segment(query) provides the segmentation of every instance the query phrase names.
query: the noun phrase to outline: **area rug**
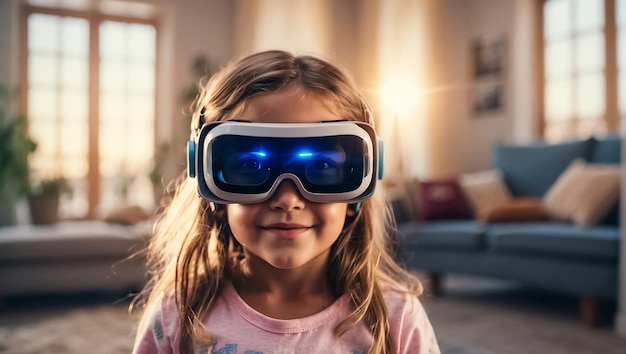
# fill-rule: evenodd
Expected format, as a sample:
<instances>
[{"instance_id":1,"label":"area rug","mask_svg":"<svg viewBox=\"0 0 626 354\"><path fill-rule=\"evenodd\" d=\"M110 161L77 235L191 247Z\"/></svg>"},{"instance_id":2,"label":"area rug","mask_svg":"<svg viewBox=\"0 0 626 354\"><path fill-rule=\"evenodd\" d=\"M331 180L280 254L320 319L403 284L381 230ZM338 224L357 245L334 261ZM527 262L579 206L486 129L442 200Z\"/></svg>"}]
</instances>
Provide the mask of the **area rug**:
<instances>
[{"instance_id":1,"label":"area rug","mask_svg":"<svg viewBox=\"0 0 626 354\"><path fill-rule=\"evenodd\" d=\"M134 338L135 324L137 320L137 315L130 315L125 307L103 305L98 307L71 310L67 313L51 316L36 322L27 321L17 324L0 326L0 353L16 354L53 353L65 354L82 353L105 354L127 354L131 352Z\"/></svg>"}]
</instances>

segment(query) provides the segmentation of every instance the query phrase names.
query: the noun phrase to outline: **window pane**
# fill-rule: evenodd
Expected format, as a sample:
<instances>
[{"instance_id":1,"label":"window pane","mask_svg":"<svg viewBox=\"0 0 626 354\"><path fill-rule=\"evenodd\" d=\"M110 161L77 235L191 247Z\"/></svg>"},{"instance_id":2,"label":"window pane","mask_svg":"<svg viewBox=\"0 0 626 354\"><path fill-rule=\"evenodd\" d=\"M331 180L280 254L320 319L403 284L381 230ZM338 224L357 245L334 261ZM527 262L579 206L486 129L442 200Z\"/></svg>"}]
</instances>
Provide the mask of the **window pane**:
<instances>
[{"instance_id":1,"label":"window pane","mask_svg":"<svg viewBox=\"0 0 626 354\"><path fill-rule=\"evenodd\" d=\"M154 101L151 96L144 95L142 96L137 95L129 99L129 109L128 113L130 118L133 122L139 122L143 125L147 127L153 125L154 119Z\"/></svg>"},{"instance_id":2,"label":"window pane","mask_svg":"<svg viewBox=\"0 0 626 354\"><path fill-rule=\"evenodd\" d=\"M576 113L579 118L584 119L599 119L603 117L605 110L605 92L604 77L602 73L598 73L596 74L584 75L579 78L577 84Z\"/></svg>"},{"instance_id":3,"label":"window pane","mask_svg":"<svg viewBox=\"0 0 626 354\"><path fill-rule=\"evenodd\" d=\"M88 167L87 160L81 156L76 157L66 157L59 163L62 167L63 173L67 178L81 178L88 173Z\"/></svg>"},{"instance_id":4,"label":"window pane","mask_svg":"<svg viewBox=\"0 0 626 354\"><path fill-rule=\"evenodd\" d=\"M577 71L583 71L603 69L605 65L605 49L603 32L580 36L576 44L576 53Z\"/></svg>"},{"instance_id":5,"label":"window pane","mask_svg":"<svg viewBox=\"0 0 626 354\"><path fill-rule=\"evenodd\" d=\"M149 93L153 92L155 84L155 80L154 65L146 65L141 63L139 64L128 64L128 81L129 89L134 92L142 92Z\"/></svg>"},{"instance_id":6,"label":"window pane","mask_svg":"<svg viewBox=\"0 0 626 354\"><path fill-rule=\"evenodd\" d=\"M87 19L66 17L62 19L61 47L63 55L84 58L88 56L89 46L89 25Z\"/></svg>"},{"instance_id":7,"label":"window pane","mask_svg":"<svg viewBox=\"0 0 626 354\"><path fill-rule=\"evenodd\" d=\"M45 14L33 14L28 17L28 48L30 52L45 53L53 53L58 51L59 46L58 42L59 24L59 17Z\"/></svg>"},{"instance_id":8,"label":"window pane","mask_svg":"<svg viewBox=\"0 0 626 354\"><path fill-rule=\"evenodd\" d=\"M86 137L88 137L88 128L86 122L72 122L74 123L65 124L61 127L60 136L60 150L64 160L70 158L81 158L85 159L87 156L87 144ZM75 177L80 177L80 175L76 175Z\"/></svg>"},{"instance_id":9,"label":"window pane","mask_svg":"<svg viewBox=\"0 0 626 354\"><path fill-rule=\"evenodd\" d=\"M106 21L100 25L100 56L108 60L115 59L120 59L125 56L126 40L126 24L118 22Z\"/></svg>"},{"instance_id":10,"label":"window pane","mask_svg":"<svg viewBox=\"0 0 626 354\"><path fill-rule=\"evenodd\" d=\"M115 61L110 61L102 60L100 68L100 91L109 93L107 92L121 93L122 90L124 90L126 81L126 73L127 69L123 62Z\"/></svg>"},{"instance_id":11,"label":"window pane","mask_svg":"<svg viewBox=\"0 0 626 354\"><path fill-rule=\"evenodd\" d=\"M123 124L126 116L126 100L124 95L118 94L112 94L108 95L101 95L100 100L100 126L119 126Z\"/></svg>"},{"instance_id":12,"label":"window pane","mask_svg":"<svg viewBox=\"0 0 626 354\"><path fill-rule=\"evenodd\" d=\"M603 28L604 18L604 0L577 0L575 6L575 20L576 18L575 26L577 31L600 30Z\"/></svg>"},{"instance_id":13,"label":"window pane","mask_svg":"<svg viewBox=\"0 0 626 354\"><path fill-rule=\"evenodd\" d=\"M62 60L60 76L61 85L67 88L72 88L84 90L88 90L88 82L89 68L87 59L82 59L66 58Z\"/></svg>"},{"instance_id":14,"label":"window pane","mask_svg":"<svg viewBox=\"0 0 626 354\"><path fill-rule=\"evenodd\" d=\"M626 26L626 0L616 0L616 21L617 25L621 27Z\"/></svg>"},{"instance_id":15,"label":"window pane","mask_svg":"<svg viewBox=\"0 0 626 354\"><path fill-rule=\"evenodd\" d=\"M572 115L572 105L573 107L571 86L572 82L571 80L555 80L551 81L548 81L546 87L546 121L561 121L570 119Z\"/></svg>"},{"instance_id":16,"label":"window pane","mask_svg":"<svg viewBox=\"0 0 626 354\"><path fill-rule=\"evenodd\" d=\"M545 76L552 78L565 76L571 74L573 64L572 61L572 40L564 40L547 44L545 50Z\"/></svg>"},{"instance_id":17,"label":"window pane","mask_svg":"<svg viewBox=\"0 0 626 354\"><path fill-rule=\"evenodd\" d=\"M133 137L133 138L129 147L129 152L128 156L129 166L132 166L135 173L139 173L143 170L147 170L150 166L152 161L151 157L153 153L153 129L146 129L145 125L134 123L129 126L129 135Z\"/></svg>"},{"instance_id":18,"label":"window pane","mask_svg":"<svg viewBox=\"0 0 626 354\"><path fill-rule=\"evenodd\" d=\"M33 155L29 161L32 162L31 169L33 179L34 178L44 178L59 175L60 167L57 165L56 160L52 155L45 155L39 152Z\"/></svg>"},{"instance_id":19,"label":"window pane","mask_svg":"<svg viewBox=\"0 0 626 354\"><path fill-rule=\"evenodd\" d=\"M58 109L57 92L54 88L47 88L31 87L28 91L28 118L29 122L39 122L43 120L50 122L53 122L57 114Z\"/></svg>"},{"instance_id":20,"label":"window pane","mask_svg":"<svg viewBox=\"0 0 626 354\"><path fill-rule=\"evenodd\" d=\"M138 24L131 24L128 28L128 39L129 43L128 47L129 53L128 57L132 60L137 61L154 61L156 49L156 31L154 27L150 25Z\"/></svg>"},{"instance_id":21,"label":"window pane","mask_svg":"<svg viewBox=\"0 0 626 354\"><path fill-rule=\"evenodd\" d=\"M100 80L101 84L100 99L100 167L103 178L101 193L102 204L113 203L118 199L139 201L143 199L153 201L152 191L147 194L139 190L141 177L147 180L146 175L151 164L154 151L154 112L156 38L156 32L153 26L141 24L130 24L108 21L101 25L101 62ZM128 193L121 192L128 189Z\"/></svg>"},{"instance_id":22,"label":"window pane","mask_svg":"<svg viewBox=\"0 0 626 354\"><path fill-rule=\"evenodd\" d=\"M28 69L29 83L30 85L51 86L56 86L58 79L58 61L56 57L52 56L44 56L31 54L29 57Z\"/></svg>"},{"instance_id":23,"label":"window pane","mask_svg":"<svg viewBox=\"0 0 626 354\"><path fill-rule=\"evenodd\" d=\"M74 90L63 90L61 93L61 106L60 115L62 123L70 123L74 124L88 121L88 97L87 92Z\"/></svg>"},{"instance_id":24,"label":"window pane","mask_svg":"<svg viewBox=\"0 0 626 354\"><path fill-rule=\"evenodd\" d=\"M571 0L550 0L545 3L544 8L544 38L551 38L560 37L570 33L572 29L571 16L572 13Z\"/></svg>"},{"instance_id":25,"label":"window pane","mask_svg":"<svg viewBox=\"0 0 626 354\"><path fill-rule=\"evenodd\" d=\"M120 161L117 165L121 164L121 160L123 160L125 155L126 145L126 130L124 129L120 130L120 128L112 125L106 126L101 125L99 134L100 142L99 141L100 149L100 157L105 160L107 159ZM114 169L107 172L109 173L116 173L118 167L114 164L107 168L112 168ZM106 175L105 170L100 171Z\"/></svg>"}]
</instances>

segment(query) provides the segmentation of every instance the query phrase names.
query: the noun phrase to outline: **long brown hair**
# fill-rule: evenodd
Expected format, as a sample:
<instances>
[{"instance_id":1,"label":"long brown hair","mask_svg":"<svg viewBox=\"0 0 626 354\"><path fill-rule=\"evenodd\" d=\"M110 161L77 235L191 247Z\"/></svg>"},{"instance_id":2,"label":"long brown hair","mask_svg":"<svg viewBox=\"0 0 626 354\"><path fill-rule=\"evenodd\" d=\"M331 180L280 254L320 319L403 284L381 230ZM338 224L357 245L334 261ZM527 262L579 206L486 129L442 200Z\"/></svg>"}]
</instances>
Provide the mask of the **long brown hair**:
<instances>
[{"instance_id":1,"label":"long brown hair","mask_svg":"<svg viewBox=\"0 0 626 354\"><path fill-rule=\"evenodd\" d=\"M202 323L202 319L211 311L226 279L242 275L242 248L230 233L226 223L209 203L198 195L194 180L181 176L176 184L176 193L157 220L153 237L147 250L151 278L136 302L145 305L146 309L140 323L140 329L145 329L155 308L163 296L173 291L179 313L180 335L180 352L187 352L197 344L212 345L211 336ZM351 313L336 329L338 336L357 324L364 323L374 337L369 353L392 353L392 347L388 317L380 284L384 283L397 291L403 291L418 295L422 292L421 282L394 261L390 236L396 226L379 188L373 197L364 202L355 219L348 223L332 247L328 269L328 281L335 294L348 294L353 309ZM205 122L236 118L251 97L280 89L290 85L299 85L301 94L322 98L328 109L349 120L362 121L373 124L371 111L349 76L341 68L326 61L312 56L297 56L281 51L267 51L251 55L231 63L211 78L203 87L194 104L191 128L193 132Z\"/></svg>"}]
</instances>

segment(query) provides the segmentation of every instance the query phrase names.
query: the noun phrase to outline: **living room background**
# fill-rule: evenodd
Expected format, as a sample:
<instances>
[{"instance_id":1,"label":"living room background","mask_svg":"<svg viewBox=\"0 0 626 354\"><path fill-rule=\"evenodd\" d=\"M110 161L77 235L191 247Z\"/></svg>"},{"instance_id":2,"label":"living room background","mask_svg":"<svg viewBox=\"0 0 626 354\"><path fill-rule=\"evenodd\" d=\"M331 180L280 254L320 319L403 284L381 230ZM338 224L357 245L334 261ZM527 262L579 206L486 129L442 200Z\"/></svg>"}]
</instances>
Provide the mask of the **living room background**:
<instances>
[{"instance_id":1,"label":"living room background","mask_svg":"<svg viewBox=\"0 0 626 354\"><path fill-rule=\"evenodd\" d=\"M198 80L191 68L195 59L202 55L219 67L232 58L262 49L277 48L305 53L310 52L334 59L354 73L357 83L373 107L381 134L387 142L391 166L402 166L406 175L427 178L484 170L490 166L492 146L498 142L528 142L539 138L541 103L537 88L538 56L537 32L540 27L537 16L543 1L535 0L494 1L490 0L431 0L425 1L397 0L385 1L371 0L233 1L207 0L138 0L134 2L150 5L156 12L158 39L157 60L156 144L170 142L174 152L181 151L188 132L180 94ZM475 39L494 40L505 39L507 48L502 109L486 115L475 115L472 109L472 68L471 45ZM20 51L23 0L0 1L0 81L11 87L20 84L20 74L24 64ZM383 105L379 94L387 80L398 76L408 78L420 96L411 112L398 113ZM172 180L184 167L177 156L168 158L168 167L164 171L164 180ZM622 279L622 316L626 303L626 284ZM107 1L85 1L89 10ZM396 168L388 168L388 180L398 177ZM55 4L80 4L80 1L56 1ZM397 122L400 139L395 139L394 126ZM626 247L622 246L622 259L626 259ZM45 5L46 1L33 1L32 4Z\"/></svg>"}]
</instances>

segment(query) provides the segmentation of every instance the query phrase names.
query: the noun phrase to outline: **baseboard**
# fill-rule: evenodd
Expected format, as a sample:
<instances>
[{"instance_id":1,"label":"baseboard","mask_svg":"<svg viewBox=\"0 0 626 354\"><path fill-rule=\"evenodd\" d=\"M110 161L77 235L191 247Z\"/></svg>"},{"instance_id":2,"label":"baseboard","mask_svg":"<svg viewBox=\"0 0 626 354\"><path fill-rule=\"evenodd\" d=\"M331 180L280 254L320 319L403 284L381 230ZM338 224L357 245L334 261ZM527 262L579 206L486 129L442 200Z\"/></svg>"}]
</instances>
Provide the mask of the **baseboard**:
<instances>
[{"instance_id":1,"label":"baseboard","mask_svg":"<svg viewBox=\"0 0 626 354\"><path fill-rule=\"evenodd\" d=\"M626 338L626 311L621 311L616 314L615 321L615 331L617 335L623 338Z\"/></svg>"}]
</instances>

